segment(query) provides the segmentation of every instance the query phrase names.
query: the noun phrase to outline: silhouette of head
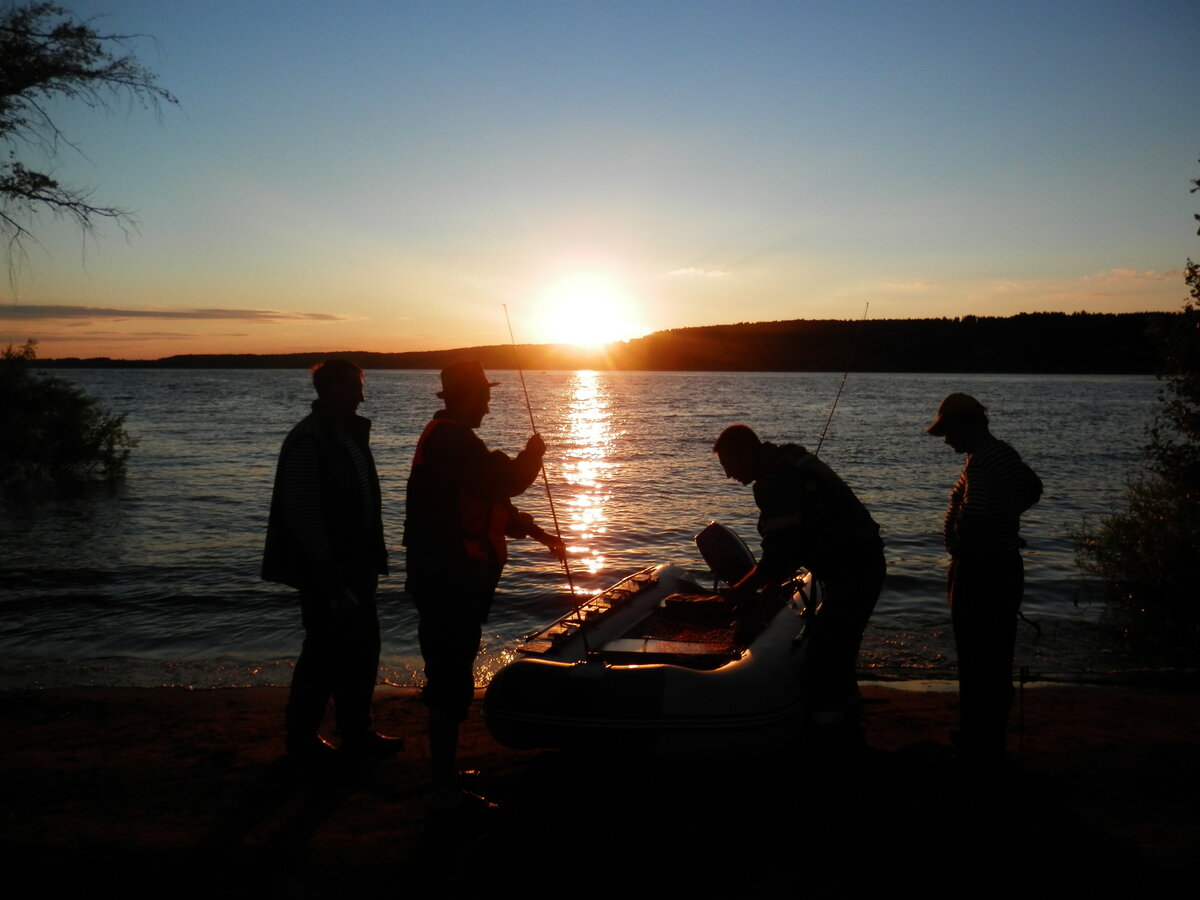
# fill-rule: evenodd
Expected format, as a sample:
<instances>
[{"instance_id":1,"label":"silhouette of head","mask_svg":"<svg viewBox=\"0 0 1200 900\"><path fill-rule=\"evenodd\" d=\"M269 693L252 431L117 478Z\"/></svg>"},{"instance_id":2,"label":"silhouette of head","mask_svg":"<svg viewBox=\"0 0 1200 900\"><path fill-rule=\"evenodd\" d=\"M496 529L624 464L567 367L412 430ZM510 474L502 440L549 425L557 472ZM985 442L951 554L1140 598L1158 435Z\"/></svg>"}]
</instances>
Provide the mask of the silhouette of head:
<instances>
[{"instance_id":1,"label":"silhouette of head","mask_svg":"<svg viewBox=\"0 0 1200 900\"><path fill-rule=\"evenodd\" d=\"M470 427L477 427L489 410L491 388L500 382L489 382L481 364L476 360L465 360L449 365L441 371L441 381L443 390L438 392L437 396L445 400L447 411Z\"/></svg>"},{"instance_id":2,"label":"silhouette of head","mask_svg":"<svg viewBox=\"0 0 1200 900\"><path fill-rule=\"evenodd\" d=\"M364 372L361 368L349 360L335 358L327 360L313 367L312 372L313 383L322 405L337 417L345 417L353 415L364 398L363 389Z\"/></svg>"},{"instance_id":3,"label":"silhouette of head","mask_svg":"<svg viewBox=\"0 0 1200 900\"><path fill-rule=\"evenodd\" d=\"M946 396L939 406L937 417L933 423L924 432L933 436L944 436L947 424L988 424L986 408L973 397L965 393L955 392Z\"/></svg>"},{"instance_id":4,"label":"silhouette of head","mask_svg":"<svg viewBox=\"0 0 1200 900\"><path fill-rule=\"evenodd\" d=\"M969 451L975 448L981 438L987 435L989 422L985 407L973 397L965 393L955 392L945 397L939 407L937 418L924 432L929 435L943 437L946 444L959 451Z\"/></svg>"},{"instance_id":5,"label":"silhouette of head","mask_svg":"<svg viewBox=\"0 0 1200 900\"><path fill-rule=\"evenodd\" d=\"M757 457L761 442L758 436L749 426L742 424L735 424L724 429L713 446L713 452L717 454L727 477L734 479L743 484L749 484L754 481L757 473Z\"/></svg>"}]
</instances>

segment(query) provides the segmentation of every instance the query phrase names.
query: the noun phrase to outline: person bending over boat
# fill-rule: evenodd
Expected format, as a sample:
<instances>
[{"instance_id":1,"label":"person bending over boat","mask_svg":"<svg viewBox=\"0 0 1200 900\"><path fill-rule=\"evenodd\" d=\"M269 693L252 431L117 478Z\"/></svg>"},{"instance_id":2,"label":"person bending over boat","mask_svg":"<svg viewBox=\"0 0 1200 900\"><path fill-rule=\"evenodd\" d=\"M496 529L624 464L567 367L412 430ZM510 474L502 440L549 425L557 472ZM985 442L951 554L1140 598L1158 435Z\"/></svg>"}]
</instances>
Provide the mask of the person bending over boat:
<instances>
[{"instance_id":1,"label":"person bending over boat","mask_svg":"<svg viewBox=\"0 0 1200 900\"><path fill-rule=\"evenodd\" d=\"M948 594L957 653L960 689L960 729L958 737L958 761L965 777L1000 778L1006 774L1007 719L1014 695L1012 678L1018 610L1023 597L1024 569L1020 549L1026 545L1019 532L1021 514L1040 499L1043 483L1012 447L991 435L985 406L968 394L952 393L941 402L936 420L924 431L931 436L943 437L946 445L967 458L950 498L944 521L944 541L951 560L947 571Z\"/></svg>"},{"instance_id":2,"label":"person bending over boat","mask_svg":"<svg viewBox=\"0 0 1200 900\"><path fill-rule=\"evenodd\" d=\"M712 448L728 477L752 487L760 515L757 527L762 538L762 561L726 593L738 605L750 604L760 591L776 588L803 565L824 584L824 601L806 632L807 647L802 676L814 723L832 726L852 723L850 714L857 702L856 662L862 636L878 598L886 569L879 527L849 487L827 465L800 445L764 443L750 427L740 423L724 429Z\"/></svg>"},{"instance_id":3,"label":"person bending over boat","mask_svg":"<svg viewBox=\"0 0 1200 900\"><path fill-rule=\"evenodd\" d=\"M531 537L546 545L559 559L566 554L562 541L537 526L530 515L518 511L510 501L528 488L538 475L545 449L543 439L535 433L515 458L490 450L474 432L489 411L492 386L478 361L461 361L441 371L443 408L428 423L418 441L408 482L404 544L407 549L407 590L416 602L419 615L419 641L425 664L426 685L422 695L429 712L429 736L435 807L452 808L461 804L466 796L457 783L456 759L459 727L467 715L474 691L474 662L496 588L507 558L507 537Z\"/></svg>"}]
</instances>

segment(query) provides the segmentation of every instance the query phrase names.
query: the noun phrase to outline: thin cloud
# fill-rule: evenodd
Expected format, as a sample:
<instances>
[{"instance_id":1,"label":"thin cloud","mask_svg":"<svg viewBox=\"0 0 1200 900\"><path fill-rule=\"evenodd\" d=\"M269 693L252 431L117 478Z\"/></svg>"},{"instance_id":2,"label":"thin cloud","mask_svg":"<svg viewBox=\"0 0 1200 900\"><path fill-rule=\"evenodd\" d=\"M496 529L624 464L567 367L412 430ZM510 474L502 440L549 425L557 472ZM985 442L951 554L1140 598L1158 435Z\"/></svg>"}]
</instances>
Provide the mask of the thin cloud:
<instances>
[{"instance_id":1,"label":"thin cloud","mask_svg":"<svg viewBox=\"0 0 1200 900\"><path fill-rule=\"evenodd\" d=\"M44 346L63 341L69 341L74 344L85 344L118 340L123 342L164 341L170 342L196 340L197 334L187 332L153 331L120 332L116 331L90 330L84 332L39 330L38 341ZM245 338L253 336L248 332L217 332L204 335L205 339L220 340Z\"/></svg>"},{"instance_id":2,"label":"thin cloud","mask_svg":"<svg viewBox=\"0 0 1200 900\"><path fill-rule=\"evenodd\" d=\"M20 320L89 319L116 319L139 318L218 321L225 320L272 322L286 320L317 321L343 321L344 317L332 314L253 309L221 309L217 308L182 310L129 309L125 308L60 305L0 305L0 319Z\"/></svg>"},{"instance_id":3,"label":"thin cloud","mask_svg":"<svg viewBox=\"0 0 1200 900\"><path fill-rule=\"evenodd\" d=\"M705 269L698 267L685 267L672 270L667 273L669 277L702 278L720 278L728 275L728 271L716 269Z\"/></svg>"},{"instance_id":4,"label":"thin cloud","mask_svg":"<svg viewBox=\"0 0 1200 900\"><path fill-rule=\"evenodd\" d=\"M1179 277L1182 275L1181 270L1161 272L1150 270L1141 271L1129 268L1114 268L1081 278L1086 282L1097 282L1101 284L1123 284L1153 282L1158 282Z\"/></svg>"},{"instance_id":5,"label":"thin cloud","mask_svg":"<svg viewBox=\"0 0 1200 900\"><path fill-rule=\"evenodd\" d=\"M942 286L937 282L925 281L914 281L916 282L898 283L884 283L881 288L897 291L907 292L926 291L937 289Z\"/></svg>"}]
</instances>

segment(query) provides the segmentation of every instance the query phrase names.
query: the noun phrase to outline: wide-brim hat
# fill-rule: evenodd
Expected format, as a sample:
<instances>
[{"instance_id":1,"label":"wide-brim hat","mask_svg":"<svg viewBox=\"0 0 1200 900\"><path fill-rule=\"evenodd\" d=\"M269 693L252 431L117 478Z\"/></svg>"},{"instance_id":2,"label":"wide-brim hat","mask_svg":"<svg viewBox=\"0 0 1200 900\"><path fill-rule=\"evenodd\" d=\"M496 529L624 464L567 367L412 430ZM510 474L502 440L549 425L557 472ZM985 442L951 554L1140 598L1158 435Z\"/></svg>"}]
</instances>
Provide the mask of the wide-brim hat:
<instances>
[{"instance_id":1,"label":"wide-brim hat","mask_svg":"<svg viewBox=\"0 0 1200 900\"><path fill-rule=\"evenodd\" d=\"M448 396L459 396L480 391L500 384L500 382L489 382L480 362L476 360L466 360L454 363L444 368L441 372L442 391L436 393L439 398L444 398Z\"/></svg>"},{"instance_id":2,"label":"wide-brim hat","mask_svg":"<svg viewBox=\"0 0 1200 900\"><path fill-rule=\"evenodd\" d=\"M969 413L986 414L986 408L977 400L968 394L957 392L947 395L939 406L937 417L933 423L925 430L926 435L943 436L947 418Z\"/></svg>"}]
</instances>

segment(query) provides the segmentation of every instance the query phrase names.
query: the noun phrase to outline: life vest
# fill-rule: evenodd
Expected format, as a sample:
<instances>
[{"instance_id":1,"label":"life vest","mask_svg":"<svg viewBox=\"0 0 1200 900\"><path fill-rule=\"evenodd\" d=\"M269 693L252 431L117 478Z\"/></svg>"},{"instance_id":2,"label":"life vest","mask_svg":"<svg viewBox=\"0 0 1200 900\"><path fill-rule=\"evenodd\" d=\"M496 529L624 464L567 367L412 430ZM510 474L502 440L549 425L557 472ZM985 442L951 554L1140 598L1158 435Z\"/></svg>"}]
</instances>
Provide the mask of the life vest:
<instances>
[{"instance_id":1,"label":"life vest","mask_svg":"<svg viewBox=\"0 0 1200 900\"><path fill-rule=\"evenodd\" d=\"M458 520L461 543L467 558L473 561L497 564L502 568L507 560L507 543L505 531L508 519L509 505L507 501L498 501L460 490L458 494ZM435 418L426 425L418 441L413 460L413 469L424 465L424 450L427 439L437 426L449 420Z\"/></svg>"}]
</instances>

